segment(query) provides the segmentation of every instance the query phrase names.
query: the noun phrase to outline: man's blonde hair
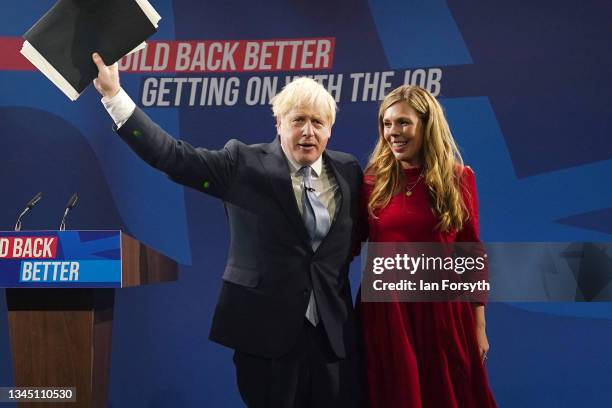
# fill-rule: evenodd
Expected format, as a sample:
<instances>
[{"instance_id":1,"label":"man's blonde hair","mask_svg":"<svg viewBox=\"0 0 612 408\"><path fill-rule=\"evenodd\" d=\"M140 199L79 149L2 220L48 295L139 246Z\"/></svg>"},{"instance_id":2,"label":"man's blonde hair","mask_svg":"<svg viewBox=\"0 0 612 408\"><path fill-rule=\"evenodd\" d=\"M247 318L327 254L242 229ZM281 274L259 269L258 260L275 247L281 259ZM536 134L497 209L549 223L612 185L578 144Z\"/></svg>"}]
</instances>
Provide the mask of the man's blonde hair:
<instances>
[{"instance_id":1,"label":"man's blonde hair","mask_svg":"<svg viewBox=\"0 0 612 408\"><path fill-rule=\"evenodd\" d=\"M334 99L331 95L321 84L310 78L303 77L295 79L284 87L281 92L274 96L271 101L273 114L278 122L283 116L296 107L313 107L316 109L320 109L323 116L329 122L330 126L334 124L337 109L337 105Z\"/></svg>"}]
</instances>

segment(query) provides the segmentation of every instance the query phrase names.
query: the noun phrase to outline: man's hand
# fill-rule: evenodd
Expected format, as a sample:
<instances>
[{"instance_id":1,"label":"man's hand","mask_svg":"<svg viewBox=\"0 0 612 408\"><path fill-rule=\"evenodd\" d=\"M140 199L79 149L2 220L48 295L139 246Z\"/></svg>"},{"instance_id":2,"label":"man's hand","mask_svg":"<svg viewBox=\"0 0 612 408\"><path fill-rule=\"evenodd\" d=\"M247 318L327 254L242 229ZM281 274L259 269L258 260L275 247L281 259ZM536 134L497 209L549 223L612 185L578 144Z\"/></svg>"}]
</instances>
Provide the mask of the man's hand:
<instances>
[{"instance_id":1,"label":"man's hand","mask_svg":"<svg viewBox=\"0 0 612 408\"><path fill-rule=\"evenodd\" d=\"M92 56L93 61L96 65L98 69L98 77L93 81L95 87L103 97L111 98L119 92L120 88L119 74L118 67L118 62L110 66L106 66L99 54L95 53Z\"/></svg>"}]
</instances>

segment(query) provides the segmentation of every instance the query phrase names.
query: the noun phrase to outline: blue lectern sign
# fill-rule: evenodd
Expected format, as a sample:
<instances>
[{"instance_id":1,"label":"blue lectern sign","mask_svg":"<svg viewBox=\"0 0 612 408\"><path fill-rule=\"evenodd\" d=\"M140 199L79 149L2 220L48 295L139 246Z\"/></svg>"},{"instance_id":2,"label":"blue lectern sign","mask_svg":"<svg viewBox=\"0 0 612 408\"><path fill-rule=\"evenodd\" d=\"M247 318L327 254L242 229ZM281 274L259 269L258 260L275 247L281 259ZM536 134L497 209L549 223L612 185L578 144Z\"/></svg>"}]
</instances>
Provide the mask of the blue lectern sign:
<instances>
[{"instance_id":1,"label":"blue lectern sign","mask_svg":"<svg viewBox=\"0 0 612 408\"><path fill-rule=\"evenodd\" d=\"M30 288L35 287L48 288L52 287L65 288L121 287L121 231L23 231L21 232L0 232L0 287L11 288Z\"/></svg>"}]
</instances>

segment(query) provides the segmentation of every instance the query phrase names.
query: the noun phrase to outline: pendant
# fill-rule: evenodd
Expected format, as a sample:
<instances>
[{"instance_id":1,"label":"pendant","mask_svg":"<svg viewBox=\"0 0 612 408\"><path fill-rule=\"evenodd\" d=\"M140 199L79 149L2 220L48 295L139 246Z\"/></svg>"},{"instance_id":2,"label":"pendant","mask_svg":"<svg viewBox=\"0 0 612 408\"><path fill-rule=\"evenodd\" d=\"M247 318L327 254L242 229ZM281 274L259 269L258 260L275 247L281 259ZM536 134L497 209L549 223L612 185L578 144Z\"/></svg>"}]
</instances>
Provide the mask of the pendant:
<instances>
[{"instance_id":1,"label":"pendant","mask_svg":"<svg viewBox=\"0 0 612 408\"><path fill-rule=\"evenodd\" d=\"M409 190L405 192L406 197L407 196L411 196L412 195L412 191Z\"/></svg>"}]
</instances>

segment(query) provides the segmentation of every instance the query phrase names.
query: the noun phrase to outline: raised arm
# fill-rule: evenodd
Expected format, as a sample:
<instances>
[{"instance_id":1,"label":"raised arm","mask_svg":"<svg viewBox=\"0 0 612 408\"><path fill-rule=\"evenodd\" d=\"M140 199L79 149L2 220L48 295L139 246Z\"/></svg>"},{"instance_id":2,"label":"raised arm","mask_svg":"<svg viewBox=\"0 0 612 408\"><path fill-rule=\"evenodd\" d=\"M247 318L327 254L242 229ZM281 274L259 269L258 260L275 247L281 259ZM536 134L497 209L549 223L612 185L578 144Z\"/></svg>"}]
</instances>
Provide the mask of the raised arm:
<instances>
[{"instance_id":1,"label":"raised arm","mask_svg":"<svg viewBox=\"0 0 612 408\"><path fill-rule=\"evenodd\" d=\"M175 139L149 118L131 99L121 88L117 63L107 67L99 56L95 54L91 57L98 68L98 76L94 81L95 87L103 97L102 102L115 122L115 129L119 135L132 149L136 154L150 165L167 174L172 180L220 198L223 198L231 185L236 172L240 143L232 140L222 149L218 151L192 147L189 143Z\"/></svg>"}]
</instances>

